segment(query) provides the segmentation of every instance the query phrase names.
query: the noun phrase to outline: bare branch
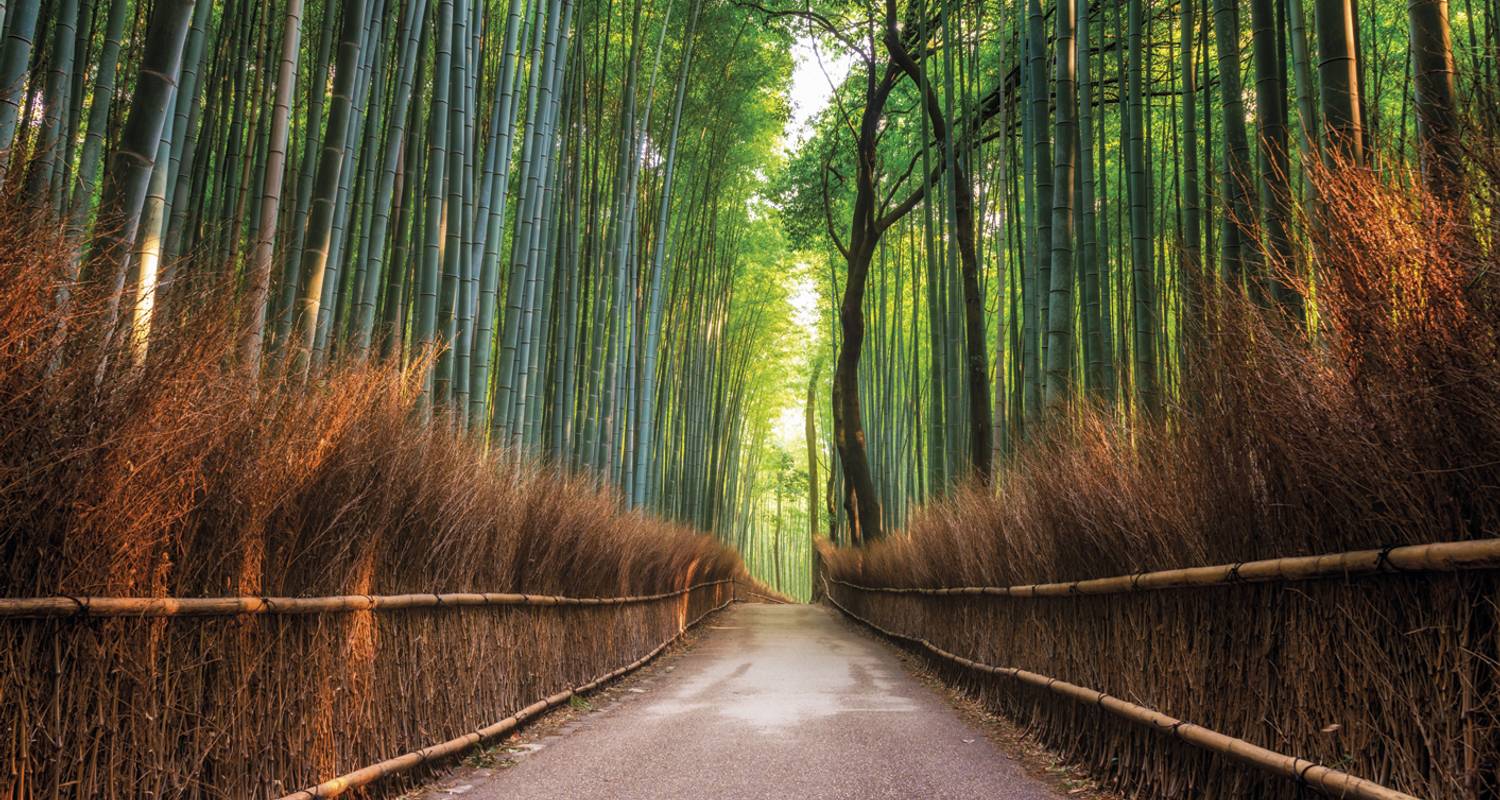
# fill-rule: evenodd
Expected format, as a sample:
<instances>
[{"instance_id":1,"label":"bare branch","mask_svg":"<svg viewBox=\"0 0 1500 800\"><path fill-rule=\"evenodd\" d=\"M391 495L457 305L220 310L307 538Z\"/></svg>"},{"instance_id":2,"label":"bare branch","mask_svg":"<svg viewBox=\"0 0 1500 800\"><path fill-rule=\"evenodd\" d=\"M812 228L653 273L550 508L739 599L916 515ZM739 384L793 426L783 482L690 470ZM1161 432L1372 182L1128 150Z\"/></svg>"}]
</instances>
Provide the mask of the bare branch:
<instances>
[{"instance_id":1,"label":"bare branch","mask_svg":"<svg viewBox=\"0 0 1500 800\"><path fill-rule=\"evenodd\" d=\"M851 38L828 17L809 8L797 9L771 9L751 0L735 0L736 5L756 11L774 19L790 17L802 19L817 24L830 36L836 39L850 50L858 54L868 63L873 62L873 53L865 48L856 40Z\"/></svg>"}]
</instances>

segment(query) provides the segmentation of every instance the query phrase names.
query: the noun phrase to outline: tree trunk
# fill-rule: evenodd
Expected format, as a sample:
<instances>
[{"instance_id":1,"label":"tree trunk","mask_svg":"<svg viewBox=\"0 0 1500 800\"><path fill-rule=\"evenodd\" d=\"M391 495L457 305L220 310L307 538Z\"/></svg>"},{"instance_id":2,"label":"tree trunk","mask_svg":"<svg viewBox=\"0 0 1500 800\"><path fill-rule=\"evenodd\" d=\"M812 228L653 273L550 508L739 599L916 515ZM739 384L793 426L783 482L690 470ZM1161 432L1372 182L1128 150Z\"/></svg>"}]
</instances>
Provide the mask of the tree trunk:
<instances>
[{"instance_id":1,"label":"tree trunk","mask_svg":"<svg viewBox=\"0 0 1500 800\"><path fill-rule=\"evenodd\" d=\"M1089 0L1076 0L1077 36L1076 56L1079 93L1078 187L1077 210L1079 251L1078 256L1082 261L1083 297L1080 303L1084 320L1087 386L1094 395L1102 399L1112 399L1113 364L1106 341L1104 305L1108 300L1101 274L1109 266L1100 259L1097 231L1095 152L1095 133L1093 109L1094 81L1092 75Z\"/></svg>"},{"instance_id":2,"label":"tree trunk","mask_svg":"<svg viewBox=\"0 0 1500 800\"><path fill-rule=\"evenodd\" d=\"M818 445L816 421L817 407L816 402L818 381L822 365L815 362L808 384L804 416L808 466L808 499L809 541L817 537L819 530L819 482Z\"/></svg>"},{"instance_id":3,"label":"tree trunk","mask_svg":"<svg viewBox=\"0 0 1500 800\"><path fill-rule=\"evenodd\" d=\"M1428 189L1434 196L1449 202L1459 199L1462 187L1455 77L1456 71L1450 36L1447 0L1408 0L1408 10L1418 129L1423 177Z\"/></svg>"},{"instance_id":4,"label":"tree trunk","mask_svg":"<svg viewBox=\"0 0 1500 800\"><path fill-rule=\"evenodd\" d=\"M91 280L108 280L108 304L104 321L106 336L111 336L118 317L131 252L134 248L140 215L153 171L163 128L172 102L185 39L195 0L161 0L153 11L131 109L118 148L114 151L101 193L98 217L86 272Z\"/></svg>"},{"instance_id":5,"label":"tree trunk","mask_svg":"<svg viewBox=\"0 0 1500 800\"><path fill-rule=\"evenodd\" d=\"M1045 405L1053 413L1063 410L1070 396L1073 348L1072 332L1073 316L1072 289L1074 278L1073 224L1074 172L1078 138L1075 33L1076 25L1074 0L1058 0L1055 10L1056 65L1055 74L1057 105L1053 165L1053 195L1051 231L1051 269L1048 305L1047 355Z\"/></svg>"},{"instance_id":6,"label":"tree trunk","mask_svg":"<svg viewBox=\"0 0 1500 800\"><path fill-rule=\"evenodd\" d=\"M310 354L315 338L337 207L347 139L350 133L350 117L354 112L354 92L359 69L364 30L365 0L345 0L328 124L316 177L300 262L300 306L296 328L298 335L293 346L301 349L296 355L300 373L304 373L311 363Z\"/></svg>"},{"instance_id":7,"label":"tree trunk","mask_svg":"<svg viewBox=\"0 0 1500 800\"><path fill-rule=\"evenodd\" d=\"M54 169L62 162L57 152L63 141L64 112L68 104L68 95L77 36L79 0L62 0L48 12L54 17L53 42L49 54L50 64L43 94L44 115L32 153L33 161L27 183L27 193L36 198L46 198L52 186ZM48 206L55 212L61 209L62 200L59 195L47 199Z\"/></svg>"},{"instance_id":8,"label":"tree trunk","mask_svg":"<svg viewBox=\"0 0 1500 800\"><path fill-rule=\"evenodd\" d=\"M885 44L893 59L917 85L935 136L943 150L945 169L952 183L954 237L961 261L965 335L964 340L964 371L969 398L968 421L970 461L975 478L988 484L992 472L990 400L984 319L984 301L980 289L972 187L964 154L958 153L952 125L943 112L937 95L920 66L916 63L902 42L892 14L888 13Z\"/></svg>"},{"instance_id":9,"label":"tree trunk","mask_svg":"<svg viewBox=\"0 0 1500 800\"><path fill-rule=\"evenodd\" d=\"M1351 0L1316 0L1315 7L1319 55L1319 69L1325 160L1332 170L1346 163L1356 165L1364 161L1361 111L1358 101L1358 73Z\"/></svg>"},{"instance_id":10,"label":"tree trunk","mask_svg":"<svg viewBox=\"0 0 1500 800\"><path fill-rule=\"evenodd\" d=\"M1254 235L1257 228L1255 209L1251 202L1251 175L1248 138L1241 80L1240 29L1238 19L1238 4L1233 0L1215 0L1214 21L1216 47L1219 65L1219 83L1223 125L1224 157L1222 188L1226 212L1221 237L1222 256L1226 280L1240 292L1245 281L1251 281L1252 292L1258 296L1259 289L1251 272L1256 245Z\"/></svg>"},{"instance_id":11,"label":"tree trunk","mask_svg":"<svg viewBox=\"0 0 1500 800\"><path fill-rule=\"evenodd\" d=\"M239 358L246 369L253 371L258 367L263 340L275 244L288 142L290 108L295 86L301 34L302 0L288 0L275 99L271 114L270 139L264 173L259 224L249 271L248 303L251 319L239 342Z\"/></svg>"},{"instance_id":12,"label":"tree trunk","mask_svg":"<svg viewBox=\"0 0 1500 800\"><path fill-rule=\"evenodd\" d=\"M1043 375L1047 362L1046 342L1049 320L1046 294L1050 292L1051 254L1051 219L1053 195L1049 116L1050 94L1047 76L1044 16L1040 0L1027 0L1029 9L1026 33L1027 49L1027 100L1024 110L1028 134L1026 146L1031 162L1028 175L1032 177L1027 209L1033 235L1029 262L1031 269L1027 281L1028 315L1032 321L1026 343L1031 349L1025 362L1026 384L1025 412L1027 420L1039 420L1043 407Z\"/></svg>"},{"instance_id":13,"label":"tree trunk","mask_svg":"<svg viewBox=\"0 0 1500 800\"><path fill-rule=\"evenodd\" d=\"M876 201L878 166L878 137L886 99L893 88L897 67L893 64L887 66L883 77L877 78L875 64L869 64L866 79L865 104L857 133L855 189L849 240L845 253L847 277L839 314L842 336L836 364L833 389L834 435L844 474L845 492L844 505L849 516L851 535L856 543L875 540L883 536L881 504L874 485L867 454L858 387L859 365L865 335L864 296L869 270L882 230L876 216Z\"/></svg>"},{"instance_id":14,"label":"tree trunk","mask_svg":"<svg viewBox=\"0 0 1500 800\"><path fill-rule=\"evenodd\" d=\"M1300 297L1285 279L1285 273L1293 267L1292 241L1290 232L1291 200L1286 111L1286 81L1283 61L1278 44L1276 7L1273 0L1251 0L1253 49L1256 77L1256 118L1259 142L1260 172L1260 203L1263 210L1266 243L1264 264L1265 294L1279 302L1289 315L1299 319L1302 315Z\"/></svg>"},{"instance_id":15,"label":"tree trunk","mask_svg":"<svg viewBox=\"0 0 1500 800\"><path fill-rule=\"evenodd\" d=\"M1191 338L1202 325L1199 315L1202 306L1198 291L1203 280L1201 205L1198 165L1197 91L1194 52L1194 0L1182 0L1180 7L1181 49L1181 109L1183 153L1181 167L1183 218L1183 235L1181 259L1184 296L1184 323Z\"/></svg>"},{"instance_id":16,"label":"tree trunk","mask_svg":"<svg viewBox=\"0 0 1500 800\"><path fill-rule=\"evenodd\" d=\"M1134 389L1139 413L1154 413L1160 405L1156 352L1156 298L1152 252L1151 210L1149 205L1143 86L1143 21L1142 0L1128 0L1129 49L1127 134L1126 139L1127 187L1130 211L1131 267L1134 279L1132 348L1135 368Z\"/></svg>"},{"instance_id":17,"label":"tree trunk","mask_svg":"<svg viewBox=\"0 0 1500 800\"><path fill-rule=\"evenodd\" d=\"M0 186L4 185L10 164L22 99L26 88L26 80L40 8L41 0L18 0L6 15L7 35L0 51Z\"/></svg>"}]
</instances>

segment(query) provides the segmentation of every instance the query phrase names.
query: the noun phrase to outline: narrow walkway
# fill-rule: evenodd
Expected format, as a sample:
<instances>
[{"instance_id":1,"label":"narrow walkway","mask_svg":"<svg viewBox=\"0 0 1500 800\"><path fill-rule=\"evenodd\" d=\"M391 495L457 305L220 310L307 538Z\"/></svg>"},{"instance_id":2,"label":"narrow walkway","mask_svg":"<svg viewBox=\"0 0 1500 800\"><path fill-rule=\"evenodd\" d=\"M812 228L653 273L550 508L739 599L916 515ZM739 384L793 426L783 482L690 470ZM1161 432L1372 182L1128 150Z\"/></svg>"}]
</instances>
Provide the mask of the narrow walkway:
<instances>
[{"instance_id":1,"label":"narrow walkway","mask_svg":"<svg viewBox=\"0 0 1500 800\"><path fill-rule=\"evenodd\" d=\"M1061 796L1028 775L957 714L945 699L911 678L890 648L858 632L827 608L810 606L735 605L712 620L696 646L665 671L564 734L544 740L541 749L464 792L465 800L516 800L710 798L732 800L849 798L987 798L991 800L1050 800Z\"/></svg>"}]
</instances>

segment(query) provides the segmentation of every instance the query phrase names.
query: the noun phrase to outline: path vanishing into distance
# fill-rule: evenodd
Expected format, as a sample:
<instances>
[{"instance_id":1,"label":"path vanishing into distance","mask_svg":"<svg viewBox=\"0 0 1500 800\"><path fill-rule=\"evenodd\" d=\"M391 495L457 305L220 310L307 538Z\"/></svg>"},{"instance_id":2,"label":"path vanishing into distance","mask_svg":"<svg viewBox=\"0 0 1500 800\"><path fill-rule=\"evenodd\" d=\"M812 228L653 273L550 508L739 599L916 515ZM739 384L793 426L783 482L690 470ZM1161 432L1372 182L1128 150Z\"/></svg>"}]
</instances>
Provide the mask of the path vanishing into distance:
<instances>
[{"instance_id":1,"label":"path vanishing into distance","mask_svg":"<svg viewBox=\"0 0 1500 800\"><path fill-rule=\"evenodd\" d=\"M911 676L890 647L866 635L823 606L737 604L711 620L693 648L639 686L624 691L598 714L587 714L510 767L484 776L441 781L430 796L462 795L466 800L562 800L712 797L722 800L760 800L764 798L988 798L992 800L1048 800L1063 796L1031 776L960 715L945 698Z\"/></svg>"}]
</instances>

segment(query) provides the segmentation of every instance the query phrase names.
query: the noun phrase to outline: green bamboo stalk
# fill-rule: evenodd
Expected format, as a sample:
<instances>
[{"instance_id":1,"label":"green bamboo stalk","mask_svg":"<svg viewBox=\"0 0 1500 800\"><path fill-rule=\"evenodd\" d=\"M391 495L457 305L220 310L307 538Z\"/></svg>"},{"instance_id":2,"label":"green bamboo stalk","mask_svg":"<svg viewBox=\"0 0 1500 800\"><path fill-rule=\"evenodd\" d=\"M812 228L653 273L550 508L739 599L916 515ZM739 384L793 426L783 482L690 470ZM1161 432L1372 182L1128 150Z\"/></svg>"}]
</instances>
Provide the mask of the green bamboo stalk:
<instances>
[{"instance_id":1,"label":"green bamboo stalk","mask_svg":"<svg viewBox=\"0 0 1500 800\"><path fill-rule=\"evenodd\" d=\"M302 0L287 0L280 63L277 75L267 163L265 167L259 224L249 272L248 301L251 319L239 341L239 358L247 369L254 370L258 366L263 341L278 219L286 160L292 97L295 90L297 60L300 50L302 15Z\"/></svg>"}]
</instances>

